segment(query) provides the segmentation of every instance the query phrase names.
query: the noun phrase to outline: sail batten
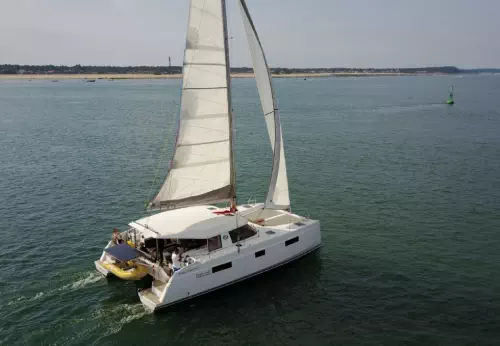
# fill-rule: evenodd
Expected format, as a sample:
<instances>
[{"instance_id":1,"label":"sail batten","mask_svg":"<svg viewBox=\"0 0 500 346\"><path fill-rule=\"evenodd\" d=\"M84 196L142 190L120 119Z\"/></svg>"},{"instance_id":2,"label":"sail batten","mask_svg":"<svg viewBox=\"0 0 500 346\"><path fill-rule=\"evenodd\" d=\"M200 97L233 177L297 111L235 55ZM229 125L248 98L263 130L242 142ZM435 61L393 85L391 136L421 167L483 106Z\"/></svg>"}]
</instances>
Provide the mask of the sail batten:
<instances>
[{"instance_id":1,"label":"sail batten","mask_svg":"<svg viewBox=\"0 0 500 346\"><path fill-rule=\"evenodd\" d=\"M263 111L273 152L273 167L268 192L265 203L265 208L284 209L289 209L290 205L287 174L279 112L276 102L272 84L272 80L270 72L261 43L247 7L245 0L238 1L240 7L249 48L251 55L254 72Z\"/></svg>"},{"instance_id":2,"label":"sail batten","mask_svg":"<svg viewBox=\"0 0 500 346\"><path fill-rule=\"evenodd\" d=\"M181 106L178 131L174 153L169 172L159 191L152 201L152 207L171 209L206 203L215 203L234 199L235 190L232 125L232 115L230 101L229 65L225 8L225 0L191 0L190 3L186 46L184 55Z\"/></svg>"}]
</instances>

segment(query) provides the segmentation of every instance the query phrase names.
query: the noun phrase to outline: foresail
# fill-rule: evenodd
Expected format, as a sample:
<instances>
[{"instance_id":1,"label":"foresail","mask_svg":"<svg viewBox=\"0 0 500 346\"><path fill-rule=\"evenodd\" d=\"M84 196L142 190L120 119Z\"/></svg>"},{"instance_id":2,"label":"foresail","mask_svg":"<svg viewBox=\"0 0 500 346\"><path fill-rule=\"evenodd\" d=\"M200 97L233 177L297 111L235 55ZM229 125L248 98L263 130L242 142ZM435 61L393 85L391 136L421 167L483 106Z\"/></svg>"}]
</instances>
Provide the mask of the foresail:
<instances>
[{"instance_id":1,"label":"foresail","mask_svg":"<svg viewBox=\"0 0 500 346\"><path fill-rule=\"evenodd\" d=\"M152 202L152 206L169 209L199 204L227 201L235 196L234 169L232 147L232 119L230 99L229 63L227 47L227 33L224 0L191 0L190 5L188 27L184 60L180 117L175 150L170 169L166 179Z\"/></svg>"},{"instance_id":2,"label":"foresail","mask_svg":"<svg viewBox=\"0 0 500 346\"><path fill-rule=\"evenodd\" d=\"M290 205L287 174L279 113L274 95L271 76L263 50L254 25L245 2L245 0L238 1L242 15L246 34L252 59L253 67L264 115L273 152L273 169L268 193L265 204L266 208L289 209Z\"/></svg>"}]
</instances>

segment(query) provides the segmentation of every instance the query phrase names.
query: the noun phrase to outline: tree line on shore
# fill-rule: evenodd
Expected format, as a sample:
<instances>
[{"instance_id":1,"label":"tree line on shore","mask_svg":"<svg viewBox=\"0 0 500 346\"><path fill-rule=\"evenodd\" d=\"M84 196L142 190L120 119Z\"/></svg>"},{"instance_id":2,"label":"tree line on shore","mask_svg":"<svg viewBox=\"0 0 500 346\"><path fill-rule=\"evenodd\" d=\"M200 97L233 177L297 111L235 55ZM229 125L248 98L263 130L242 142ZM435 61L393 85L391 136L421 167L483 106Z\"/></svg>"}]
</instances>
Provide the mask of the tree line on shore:
<instances>
[{"instance_id":1,"label":"tree line on shore","mask_svg":"<svg viewBox=\"0 0 500 346\"><path fill-rule=\"evenodd\" d=\"M179 74L183 71L181 66L92 66L76 65L72 66L58 65L27 65L5 64L0 66L0 74L152 74L156 75L169 74ZM461 73L500 72L500 69L483 69L465 70L452 66L442 66L438 67L404 68L281 68L279 67L271 68L272 74L289 74L312 73L405 73L409 74L428 73L454 74ZM231 73L252 73L253 69L249 67L231 67Z\"/></svg>"}]
</instances>

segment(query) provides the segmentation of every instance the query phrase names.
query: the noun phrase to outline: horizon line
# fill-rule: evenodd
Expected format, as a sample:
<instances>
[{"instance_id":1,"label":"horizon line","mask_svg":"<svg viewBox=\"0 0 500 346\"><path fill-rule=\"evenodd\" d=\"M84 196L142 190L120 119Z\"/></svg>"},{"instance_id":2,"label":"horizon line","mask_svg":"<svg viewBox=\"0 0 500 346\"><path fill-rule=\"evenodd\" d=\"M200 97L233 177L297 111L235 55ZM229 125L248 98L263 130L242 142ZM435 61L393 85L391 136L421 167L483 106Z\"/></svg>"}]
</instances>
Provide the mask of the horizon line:
<instances>
[{"instance_id":1,"label":"horizon line","mask_svg":"<svg viewBox=\"0 0 500 346\"><path fill-rule=\"evenodd\" d=\"M427 65L429 66L409 67L358 67L336 66L332 66L328 67L324 66L306 67L292 67L270 66L271 69L358 69L356 70L365 69L376 70L399 69L425 69L432 68L430 69L445 68L455 68L461 70L481 70L488 69L495 70L500 69L500 67L485 67L463 68L453 65ZM49 66L60 67L94 67L127 68L139 67L160 68L182 68L182 65L146 65L142 64L128 65L112 65L106 64L102 65L92 64L87 65L79 64L70 65L66 64L34 64L4 63L0 63L0 66L22 66L45 67ZM239 69L243 68L250 69L254 68L250 66L230 66L231 70L233 68Z\"/></svg>"}]
</instances>

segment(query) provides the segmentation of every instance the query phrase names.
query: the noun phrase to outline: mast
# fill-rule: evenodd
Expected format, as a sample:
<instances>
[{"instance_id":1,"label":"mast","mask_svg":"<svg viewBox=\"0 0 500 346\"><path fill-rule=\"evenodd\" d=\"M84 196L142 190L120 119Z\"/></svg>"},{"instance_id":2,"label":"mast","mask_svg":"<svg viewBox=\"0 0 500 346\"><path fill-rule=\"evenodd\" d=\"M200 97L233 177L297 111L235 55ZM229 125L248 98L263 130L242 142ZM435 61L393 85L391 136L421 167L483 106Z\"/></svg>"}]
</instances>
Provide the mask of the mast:
<instances>
[{"instance_id":1,"label":"mast","mask_svg":"<svg viewBox=\"0 0 500 346\"><path fill-rule=\"evenodd\" d=\"M226 0L221 0L222 11L223 25L224 37L224 41L226 64L226 72L227 94L227 100L229 119L229 130L230 152L230 165L231 169L230 184L232 188L230 195L230 200L232 204L236 205L236 168L235 161L234 120L234 115L232 109L231 85L230 62L228 38L227 15L227 11Z\"/></svg>"}]
</instances>

